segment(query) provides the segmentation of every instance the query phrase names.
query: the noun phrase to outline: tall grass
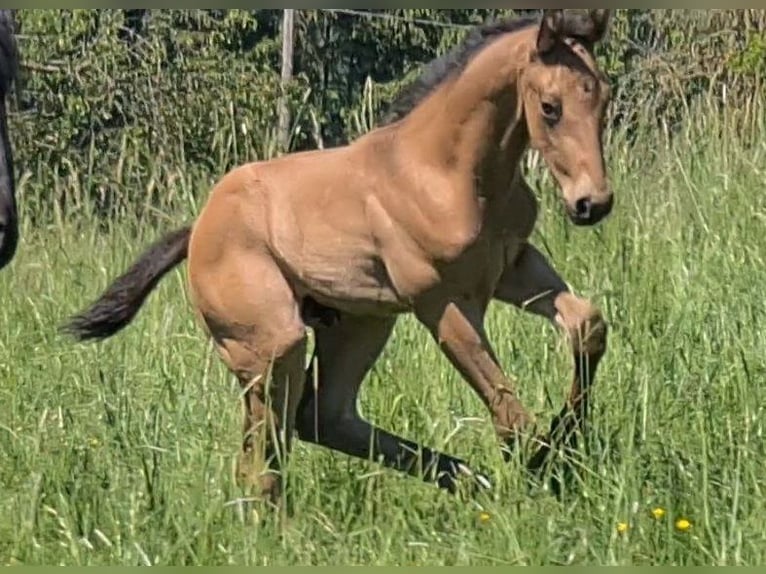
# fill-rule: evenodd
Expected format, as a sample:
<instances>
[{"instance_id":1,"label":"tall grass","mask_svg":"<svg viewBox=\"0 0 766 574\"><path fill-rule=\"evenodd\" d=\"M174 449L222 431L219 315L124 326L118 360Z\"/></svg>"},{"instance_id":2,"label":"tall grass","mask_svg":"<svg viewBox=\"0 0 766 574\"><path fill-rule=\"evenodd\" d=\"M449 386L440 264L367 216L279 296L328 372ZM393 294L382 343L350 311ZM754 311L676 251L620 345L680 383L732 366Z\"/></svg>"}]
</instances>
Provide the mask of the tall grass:
<instances>
[{"instance_id":1,"label":"tall grass","mask_svg":"<svg viewBox=\"0 0 766 574\"><path fill-rule=\"evenodd\" d=\"M157 235L193 217L204 185L185 164L146 166L177 173L176 186L154 193L182 193L185 200L147 224L125 218L103 228L86 215L93 207L83 195L81 222L64 217L32 218L39 206L24 201L26 180L21 181L24 241L16 262L0 279L0 560L13 564L759 564L766 558L764 410L766 400L763 321L766 241L765 144L734 131L720 114L702 108L668 139L650 129L629 149L617 133L611 141L609 161L618 201L613 217L596 230L574 230L562 216L556 191L545 172L533 171L543 208L536 241L575 289L603 307L611 326L608 355L599 373L588 452L583 454L576 485L558 501L543 489L528 489L516 464L502 463L486 414L476 398L413 319L405 318L365 384L361 405L365 415L385 427L465 457L491 471L499 488L485 503L486 515L432 488L367 463L298 443L288 471L288 486L296 511L289 519L269 515L259 524L242 507L232 471L240 439L240 411L235 387L195 323L186 300L183 268L166 278L133 325L119 337L95 346L75 346L56 332L57 324L87 303ZM562 337L542 321L495 303L487 323L503 366L518 379L524 403L546 420L559 408L572 372ZM676 532L673 522L681 516L693 524L688 532ZM60 181L52 196L72 195L69 181ZM659 521L649 514L658 506L667 512Z\"/></svg>"}]
</instances>

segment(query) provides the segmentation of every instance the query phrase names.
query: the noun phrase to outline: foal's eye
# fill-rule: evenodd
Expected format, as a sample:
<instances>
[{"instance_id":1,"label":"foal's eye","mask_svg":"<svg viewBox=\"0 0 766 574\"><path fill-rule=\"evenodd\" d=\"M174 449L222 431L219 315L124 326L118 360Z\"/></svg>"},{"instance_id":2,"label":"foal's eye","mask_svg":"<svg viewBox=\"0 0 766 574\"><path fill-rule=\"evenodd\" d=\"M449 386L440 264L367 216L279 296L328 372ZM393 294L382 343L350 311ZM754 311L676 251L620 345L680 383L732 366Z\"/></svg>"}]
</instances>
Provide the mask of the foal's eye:
<instances>
[{"instance_id":1,"label":"foal's eye","mask_svg":"<svg viewBox=\"0 0 766 574\"><path fill-rule=\"evenodd\" d=\"M543 101L541 107L543 116L547 124L552 127L560 121L562 113L562 109L560 104Z\"/></svg>"}]
</instances>

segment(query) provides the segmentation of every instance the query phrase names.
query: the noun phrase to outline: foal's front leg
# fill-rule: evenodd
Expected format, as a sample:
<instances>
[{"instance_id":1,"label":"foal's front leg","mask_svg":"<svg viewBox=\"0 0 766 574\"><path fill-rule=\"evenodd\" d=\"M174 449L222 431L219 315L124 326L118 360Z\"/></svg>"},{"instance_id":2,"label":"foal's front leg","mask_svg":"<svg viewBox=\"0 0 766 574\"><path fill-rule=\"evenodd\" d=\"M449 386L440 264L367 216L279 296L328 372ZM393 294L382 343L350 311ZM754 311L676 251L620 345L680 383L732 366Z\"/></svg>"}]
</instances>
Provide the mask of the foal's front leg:
<instances>
[{"instance_id":1,"label":"foal's front leg","mask_svg":"<svg viewBox=\"0 0 766 574\"><path fill-rule=\"evenodd\" d=\"M574 374L572 386L565 406L552 422L549 436L542 441L542 445L529 464L530 468L536 469L541 467L554 443L559 441L571 448L576 448L577 431L583 432L589 404L589 396L597 367L606 350L607 326L602 314L592 303L573 294L542 254L533 246L527 243L515 261L507 267L496 289L495 298L514 305L525 311L544 317L565 331L569 338L574 359Z\"/></svg>"},{"instance_id":2,"label":"foal's front leg","mask_svg":"<svg viewBox=\"0 0 766 574\"><path fill-rule=\"evenodd\" d=\"M417 317L436 340L444 353L478 395L491 413L496 433L506 446L513 447L518 440L521 433L533 423L532 418L518 399L514 383L505 375L487 338L484 326L485 303L462 298L458 300L440 300L421 303L416 310Z\"/></svg>"}]
</instances>

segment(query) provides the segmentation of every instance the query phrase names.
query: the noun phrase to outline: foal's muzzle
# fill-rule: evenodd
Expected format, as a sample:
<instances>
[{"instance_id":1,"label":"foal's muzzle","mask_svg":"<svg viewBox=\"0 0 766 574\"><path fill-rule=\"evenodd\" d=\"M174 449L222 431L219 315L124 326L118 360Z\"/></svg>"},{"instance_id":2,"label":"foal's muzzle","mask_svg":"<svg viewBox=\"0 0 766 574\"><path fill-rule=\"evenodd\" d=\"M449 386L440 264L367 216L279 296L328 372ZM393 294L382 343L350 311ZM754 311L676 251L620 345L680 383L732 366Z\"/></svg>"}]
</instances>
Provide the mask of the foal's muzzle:
<instances>
[{"instance_id":1,"label":"foal's muzzle","mask_svg":"<svg viewBox=\"0 0 766 574\"><path fill-rule=\"evenodd\" d=\"M584 196L579 198L573 203L567 205L567 211L570 218L573 223L578 226L593 226L597 224L605 218L611 213L614 202L614 196L610 194L603 199L595 199L591 196Z\"/></svg>"}]
</instances>

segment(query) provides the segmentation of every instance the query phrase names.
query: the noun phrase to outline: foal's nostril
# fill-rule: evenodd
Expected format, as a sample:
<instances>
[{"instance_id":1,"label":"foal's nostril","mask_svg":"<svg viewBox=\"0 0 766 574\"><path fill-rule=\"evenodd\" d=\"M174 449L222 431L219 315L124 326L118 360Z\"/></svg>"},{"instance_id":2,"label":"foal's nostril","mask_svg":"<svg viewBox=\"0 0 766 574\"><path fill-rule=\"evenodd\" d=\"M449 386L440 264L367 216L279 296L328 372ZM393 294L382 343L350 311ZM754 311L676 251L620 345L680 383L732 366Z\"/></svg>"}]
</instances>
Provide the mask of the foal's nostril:
<instances>
[{"instance_id":1,"label":"foal's nostril","mask_svg":"<svg viewBox=\"0 0 766 574\"><path fill-rule=\"evenodd\" d=\"M581 198L576 201L575 206L575 211L578 218L584 219L588 219L591 217L592 207L592 201L588 198Z\"/></svg>"}]
</instances>

